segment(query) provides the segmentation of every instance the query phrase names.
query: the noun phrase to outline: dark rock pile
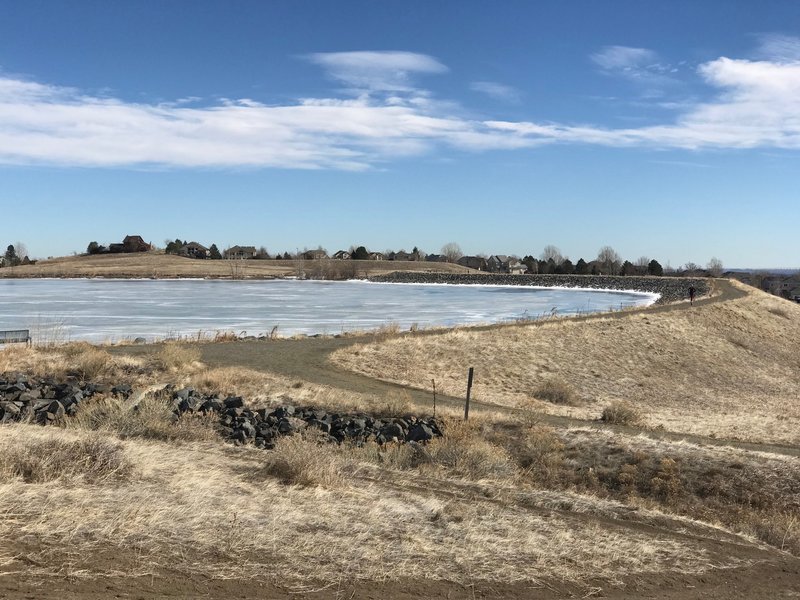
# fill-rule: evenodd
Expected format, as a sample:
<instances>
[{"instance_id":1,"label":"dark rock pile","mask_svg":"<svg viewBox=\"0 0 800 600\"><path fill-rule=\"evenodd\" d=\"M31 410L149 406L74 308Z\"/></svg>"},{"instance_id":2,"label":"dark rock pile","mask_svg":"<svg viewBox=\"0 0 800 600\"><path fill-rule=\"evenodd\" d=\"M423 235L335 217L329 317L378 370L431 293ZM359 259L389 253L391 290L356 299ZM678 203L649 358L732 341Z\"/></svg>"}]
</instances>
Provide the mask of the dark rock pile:
<instances>
[{"instance_id":1,"label":"dark rock pile","mask_svg":"<svg viewBox=\"0 0 800 600\"><path fill-rule=\"evenodd\" d=\"M695 288L697 297L701 297L710 293L710 281L705 278L692 278L624 276L576 275L524 275L467 273L463 274L408 272L395 272L384 275L370 277L369 281L401 283L434 283L536 286L641 291L661 294L657 304L661 304L688 299L688 290L690 286Z\"/></svg>"},{"instance_id":2,"label":"dark rock pile","mask_svg":"<svg viewBox=\"0 0 800 600\"><path fill-rule=\"evenodd\" d=\"M57 421L66 415L74 415L81 403L97 394L112 395L122 398L128 398L133 390L128 385L110 386L102 384L86 383L81 384L72 380L59 382L52 378L35 378L20 374L5 374L0 377L0 423L29 420L43 425Z\"/></svg>"},{"instance_id":3,"label":"dark rock pile","mask_svg":"<svg viewBox=\"0 0 800 600\"><path fill-rule=\"evenodd\" d=\"M293 434L308 428L319 430L329 442L340 444L345 441L359 445L371 441L381 444L389 442L424 442L442 435L441 426L434 418L418 418L412 415L395 418L388 417L380 418L361 413L335 413L312 407L299 407L285 405L272 409L268 408L254 409L247 408L242 397L232 396L224 398L203 395L191 388L172 391L173 409L177 415L188 413L214 413L219 415L221 432L229 440L238 444L253 444L257 447L272 449L277 437Z\"/></svg>"},{"instance_id":4,"label":"dark rock pile","mask_svg":"<svg viewBox=\"0 0 800 600\"><path fill-rule=\"evenodd\" d=\"M410 414L399 418L373 416L361 413L335 413L312 407L296 407L288 404L274 408L253 409L246 407L242 397L231 396L224 399L217 396L200 394L192 388L176 389L169 385L165 390L172 398L172 408L176 418L186 413L214 414L218 416L220 432L224 438L237 444L253 444L257 447L271 449L277 437L293 434L309 428L320 432L328 441L339 444L345 441L359 445L372 441L382 444L389 442L424 442L442 435L440 423L432 418L418 418ZM20 374L0 374L0 423L30 421L44 425L56 423L75 414L82 403L96 395L111 396L127 400L132 394L131 386L82 383L72 380L60 381L50 378L35 378Z\"/></svg>"}]
</instances>

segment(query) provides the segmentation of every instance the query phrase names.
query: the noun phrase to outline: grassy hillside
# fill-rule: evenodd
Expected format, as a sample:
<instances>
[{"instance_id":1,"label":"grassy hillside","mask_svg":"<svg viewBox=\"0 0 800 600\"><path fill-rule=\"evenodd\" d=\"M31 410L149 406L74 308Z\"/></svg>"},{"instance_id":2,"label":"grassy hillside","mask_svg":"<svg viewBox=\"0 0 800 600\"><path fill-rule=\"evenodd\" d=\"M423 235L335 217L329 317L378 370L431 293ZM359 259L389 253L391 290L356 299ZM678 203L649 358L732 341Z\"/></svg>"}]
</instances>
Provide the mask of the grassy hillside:
<instances>
[{"instance_id":1,"label":"grassy hillside","mask_svg":"<svg viewBox=\"0 0 800 600\"><path fill-rule=\"evenodd\" d=\"M397 271L426 271L452 273L465 272L470 270L458 265L445 263L390 261L339 261L330 259L317 261L289 260L241 260L237 261L217 260L201 260L160 253L111 254L63 257L39 261L35 264L0 269L0 278L27 277L101 277L124 278L176 278L180 277L203 278L268 278L294 276L303 273L308 277L342 279L353 277L363 277Z\"/></svg>"},{"instance_id":2,"label":"grassy hillside","mask_svg":"<svg viewBox=\"0 0 800 600\"><path fill-rule=\"evenodd\" d=\"M744 298L669 312L620 314L580 322L566 319L520 326L498 327L486 330L460 329L436 335L399 338L376 344L361 344L344 349L333 355L337 365L374 377L428 389L433 378L440 392L456 396L464 396L467 367L475 367L474 397L486 402L590 419L598 418L606 406L618 401L629 403L645 425L680 432L749 440L800 444L800 306L743 286L749 292Z\"/></svg>"}]
</instances>

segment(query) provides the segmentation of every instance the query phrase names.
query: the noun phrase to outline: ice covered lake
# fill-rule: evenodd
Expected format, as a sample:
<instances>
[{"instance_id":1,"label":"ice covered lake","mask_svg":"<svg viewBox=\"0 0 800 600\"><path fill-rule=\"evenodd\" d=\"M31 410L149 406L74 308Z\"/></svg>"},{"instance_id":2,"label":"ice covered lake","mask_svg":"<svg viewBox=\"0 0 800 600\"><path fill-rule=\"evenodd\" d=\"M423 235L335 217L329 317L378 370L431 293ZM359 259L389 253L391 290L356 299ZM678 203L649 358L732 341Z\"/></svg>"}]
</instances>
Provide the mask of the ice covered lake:
<instances>
[{"instance_id":1,"label":"ice covered lake","mask_svg":"<svg viewBox=\"0 0 800 600\"><path fill-rule=\"evenodd\" d=\"M278 335L311 334L335 334L396 324L401 328L491 323L556 314L560 315L604 311L651 304L658 296L646 293L517 286L407 284L279 280L263 281L197 280L19 279L0 280L0 329L30 329L35 342L88 340L109 342L142 337L151 340L179 336L214 335L216 331L257 336L267 334L276 326Z\"/></svg>"}]
</instances>

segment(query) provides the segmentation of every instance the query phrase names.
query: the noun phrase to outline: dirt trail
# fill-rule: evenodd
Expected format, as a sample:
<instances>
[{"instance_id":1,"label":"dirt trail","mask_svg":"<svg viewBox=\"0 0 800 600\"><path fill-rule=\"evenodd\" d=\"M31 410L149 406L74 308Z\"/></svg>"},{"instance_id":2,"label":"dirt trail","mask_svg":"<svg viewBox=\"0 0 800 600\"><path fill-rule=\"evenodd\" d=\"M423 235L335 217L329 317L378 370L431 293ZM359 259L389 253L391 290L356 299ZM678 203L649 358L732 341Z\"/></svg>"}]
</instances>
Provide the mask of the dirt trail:
<instances>
[{"instance_id":1,"label":"dirt trail","mask_svg":"<svg viewBox=\"0 0 800 600\"><path fill-rule=\"evenodd\" d=\"M610 582L601 580L576 583L544 580L522 583L491 583L479 582L466 586L451 582L414 579L394 581L358 581L344 580L301 586L275 582L269 579L242 580L236 579L215 580L199 576L188 577L183 573L166 568L156 569L150 575L139 577L125 577L113 574L115 565L121 558L118 554L109 564L110 576L90 579L4 577L0 567L0 600L67 600L76 599L97 600L111 598L139 599L168 598L220 598L292 600L372 600L390 598L394 600L440 599L457 600L493 599L518 600L550 600L570 598L604 598L608 600L786 600L800 598L800 561L788 558L777 558L734 569L720 570L690 576L672 573L652 573Z\"/></svg>"},{"instance_id":2,"label":"dirt trail","mask_svg":"<svg viewBox=\"0 0 800 600\"><path fill-rule=\"evenodd\" d=\"M294 340L258 341L245 341L200 344L203 362L210 367L239 366L265 372L271 372L312 383L329 386L344 391L380 396L401 392L408 394L410 401L419 406L432 406L432 394L430 390L423 390L369 377L342 369L330 362L329 357L335 351L357 343L367 343L376 339L373 334L332 338L314 337ZM780 444L754 443L663 431L653 431L537 412L536 416L544 423L560 427L588 427L630 434L644 434L656 439L675 441L683 440L699 444L718 446L732 446L742 449L794 456L800 456L800 447ZM688 310L693 310L688 301L611 313L575 317L576 322L600 319L624 319L630 315L645 312L649 314ZM715 280L712 295L695 301L696 306L730 301L747 296L746 292L735 287L726 280ZM486 410L512 414L519 413L518 409L473 400L471 407L472 412ZM145 354L153 351L158 346L130 346L109 349L113 352L132 354ZM463 408L463 399L437 394L437 405L454 408ZM438 331L419 331L400 334L408 336L420 336L437 335ZM490 325L474 329L488 329L498 325ZM506 328L518 325L501 325Z\"/></svg>"}]
</instances>

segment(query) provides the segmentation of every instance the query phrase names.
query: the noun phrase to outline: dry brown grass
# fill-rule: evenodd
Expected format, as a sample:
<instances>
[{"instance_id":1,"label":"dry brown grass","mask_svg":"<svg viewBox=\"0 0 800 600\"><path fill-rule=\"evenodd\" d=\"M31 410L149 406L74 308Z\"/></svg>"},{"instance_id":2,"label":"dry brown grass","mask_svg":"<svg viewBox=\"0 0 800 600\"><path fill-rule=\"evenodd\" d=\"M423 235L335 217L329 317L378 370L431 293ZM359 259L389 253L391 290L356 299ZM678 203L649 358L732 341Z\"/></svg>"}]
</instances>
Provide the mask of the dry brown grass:
<instances>
[{"instance_id":1,"label":"dry brown grass","mask_svg":"<svg viewBox=\"0 0 800 600\"><path fill-rule=\"evenodd\" d=\"M156 361L165 371L174 371L190 369L194 368L201 358L201 351L196 346L173 342L165 344L156 355Z\"/></svg>"},{"instance_id":2,"label":"dry brown grass","mask_svg":"<svg viewBox=\"0 0 800 600\"><path fill-rule=\"evenodd\" d=\"M451 420L445 424L445 435L430 442L426 449L432 463L440 466L452 476L473 481L492 480L501 480L507 483L513 482L518 473L518 468L505 449L486 440L480 431L480 425Z\"/></svg>"},{"instance_id":3,"label":"dry brown grass","mask_svg":"<svg viewBox=\"0 0 800 600\"><path fill-rule=\"evenodd\" d=\"M649 424L678 432L759 441L800 443L800 348L800 307L750 288L745 298L665 313L634 313L615 318L600 317L583 321L564 320L478 330L463 329L434 335L405 337L349 347L335 353L333 359L338 365L366 375L425 389L434 378L441 393L459 397L464 394L467 364L476 366L473 396L476 400L508 406L522 407L593 420L611 401L625 400L641 408ZM536 398L542 379L562 379L575 389L580 406L559 405Z\"/></svg>"},{"instance_id":4,"label":"dry brown grass","mask_svg":"<svg viewBox=\"0 0 800 600\"><path fill-rule=\"evenodd\" d=\"M113 356L101 347L94 346L84 341L47 347L30 347L16 346L0 349L0 373L9 372L22 372L29 375L60 377L75 376L85 381L112 380L116 383L123 379L133 382L147 379L148 373L152 373L155 367L143 359L126 356Z\"/></svg>"},{"instance_id":5,"label":"dry brown grass","mask_svg":"<svg viewBox=\"0 0 800 600\"><path fill-rule=\"evenodd\" d=\"M82 404L75 416L65 420L66 427L70 429L101 432L114 435L122 439L138 438L167 441L203 441L220 440L216 430L217 417L213 415L188 414L176 419L172 411L170 398L160 394L145 395L137 404L133 405L127 401L114 398L95 399Z\"/></svg>"},{"instance_id":6,"label":"dry brown grass","mask_svg":"<svg viewBox=\"0 0 800 600\"><path fill-rule=\"evenodd\" d=\"M558 476L549 480L552 485L624 501L633 506L656 507L666 512L679 514L744 533L776 547L800 555L800 465L796 458L720 447L706 447L684 442L672 442L585 429L574 429L558 433L562 446L551 448L550 464L555 466ZM518 459L518 451L511 452Z\"/></svg>"},{"instance_id":7,"label":"dry brown grass","mask_svg":"<svg viewBox=\"0 0 800 600\"><path fill-rule=\"evenodd\" d=\"M59 434L40 436L28 436L23 428L14 428L0 439L0 483L8 483L20 480L28 484L44 483L59 480L80 481L88 483L98 483L113 480L127 480L134 471L134 465L123 453L119 444L98 436L89 436L70 440Z\"/></svg>"},{"instance_id":8,"label":"dry brown grass","mask_svg":"<svg viewBox=\"0 0 800 600\"><path fill-rule=\"evenodd\" d=\"M177 571L211 577L268 577L285 582L355 579L429 578L468 583L478 581L534 582L546 578L578 580L660 571L693 572L738 564L720 552L708 552L703 542L710 533L683 520L680 525L692 533L684 538L636 528L630 520L613 524L591 517L593 509L607 514L609 502L582 498L580 515L567 516L530 509L531 496L503 492L499 484L466 483L444 477L417 480L420 474L362 463L352 449L322 449L311 440L293 439L283 447L283 458L303 465L264 473L264 451L200 443L180 445L139 439L111 440L127 464L137 465L134 479L100 478L90 484L78 477L65 486L57 480L28 485L21 477L0 482L0 537L19 550L6 563L34 575L58 571L88 577L98 575L92 556L100 550L133 557L114 566L123 573L144 575L157 565L169 564ZM24 426L0 427L0 445L16 445L23 439L30 444L53 437L65 446L86 439L86 434ZM318 467L326 473L332 463L338 473L336 480L310 475ZM657 516L642 508L631 517L651 520Z\"/></svg>"},{"instance_id":9,"label":"dry brown grass","mask_svg":"<svg viewBox=\"0 0 800 600\"><path fill-rule=\"evenodd\" d=\"M296 276L299 270L311 277L325 277L327 273L343 277L353 277L353 270L336 273L342 267L351 266L349 261L240 260L236 261L218 260L199 260L153 252L145 253L62 257L39 261L34 265L18 266L0 270L0 278L25 277L103 277L126 278L235 278L239 279ZM462 273L468 270L458 265L445 263L378 261L352 261L356 267L355 275L359 277L383 274L394 271L410 271Z\"/></svg>"},{"instance_id":10,"label":"dry brown grass","mask_svg":"<svg viewBox=\"0 0 800 600\"><path fill-rule=\"evenodd\" d=\"M344 484L343 472L345 463L342 452L336 446L326 443L320 435L314 435L313 431L306 434L281 438L276 442L274 450L268 452L264 458L263 465L254 475L255 478L273 478L285 485L297 485L303 487L321 486L327 488L339 487Z\"/></svg>"}]
</instances>

